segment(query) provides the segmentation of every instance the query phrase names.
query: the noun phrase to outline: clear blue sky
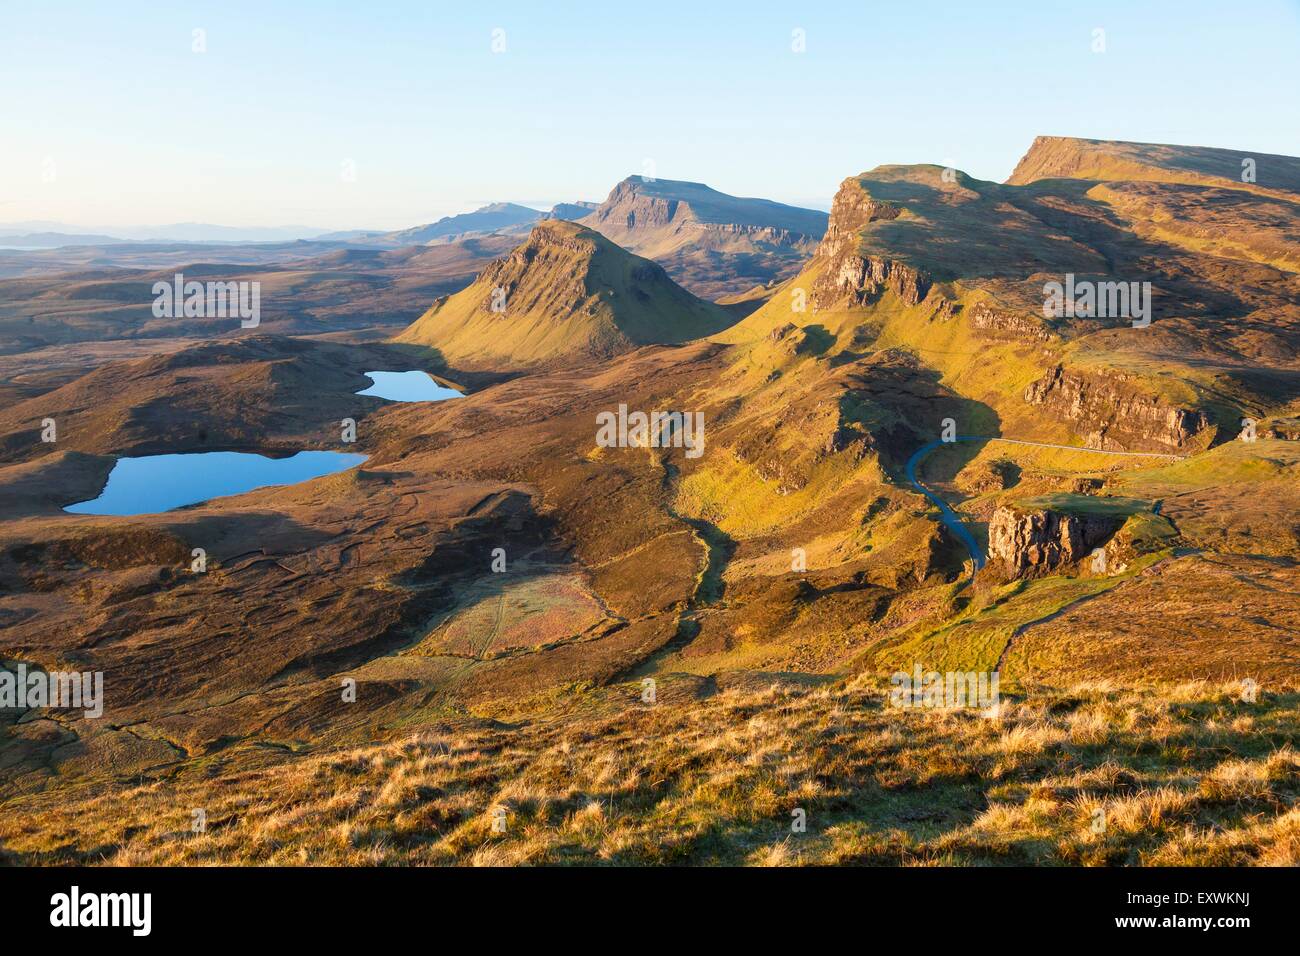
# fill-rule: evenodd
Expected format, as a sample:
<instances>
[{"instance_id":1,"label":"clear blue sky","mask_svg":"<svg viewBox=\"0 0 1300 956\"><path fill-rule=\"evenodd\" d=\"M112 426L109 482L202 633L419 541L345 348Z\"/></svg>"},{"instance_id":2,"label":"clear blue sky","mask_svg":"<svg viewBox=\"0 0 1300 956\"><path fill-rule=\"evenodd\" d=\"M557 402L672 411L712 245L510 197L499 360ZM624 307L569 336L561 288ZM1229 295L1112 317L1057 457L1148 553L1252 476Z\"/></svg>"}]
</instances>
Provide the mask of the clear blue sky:
<instances>
[{"instance_id":1,"label":"clear blue sky","mask_svg":"<svg viewBox=\"0 0 1300 956\"><path fill-rule=\"evenodd\" d=\"M204 221L246 226L297 223L330 228L407 226L504 198L540 206L563 200L603 198L613 184L652 161L659 177L702 181L728 192L810 204L827 202L844 176L887 162L938 162L990 179L1003 180L1037 133L1194 144L1300 155L1300 1L1123 2L769 2L523 3L357 2L69 3L4 0L0 7L0 222L48 218L80 225ZM195 28L206 30L207 53L191 52ZM1092 52L1094 28L1105 29L1106 53ZM791 51L794 29L806 31L806 53ZM491 52L495 28L504 30L506 51ZM355 163L355 182L340 175L346 161Z\"/></svg>"}]
</instances>

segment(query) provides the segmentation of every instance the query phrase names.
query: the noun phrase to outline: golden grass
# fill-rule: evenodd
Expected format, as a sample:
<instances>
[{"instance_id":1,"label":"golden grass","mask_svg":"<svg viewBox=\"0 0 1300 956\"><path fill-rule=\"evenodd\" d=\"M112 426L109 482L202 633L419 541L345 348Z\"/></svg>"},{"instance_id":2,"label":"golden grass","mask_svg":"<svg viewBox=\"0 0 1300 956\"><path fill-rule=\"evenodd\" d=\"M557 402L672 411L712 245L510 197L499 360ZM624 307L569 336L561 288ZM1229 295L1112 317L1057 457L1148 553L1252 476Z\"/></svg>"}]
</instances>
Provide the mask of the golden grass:
<instances>
[{"instance_id":1,"label":"golden grass","mask_svg":"<svg viewBox=\"0 0 1300 956\"><path fill-rule=\"evenodd\" d=\"M829 458L814 465L807 484L795 491L783 494L778 490L777 482L761 479L752 466L731 455L719 455L707 466L691 472L681 482L673 507L680 513L708 520L728 535L743 539L770 533L815 511L829 498L854 481L862 486L864 499L883 489L883 476L874 457L857 466L838 458Z\"/></svg>"},{"instance_id":2,"label":"golden grass","mask_svg":"<svg viewBox=\"0 0 1300 956\"><path fill-rule=\"evenodd\" d=\"M1247 704L1239 686L1194 684L1136 691L1096 684L1003 701L996 718L965 710L916 711L893 708L871 678L829 687L786 686L641 705L636 684L582 697L557 716L508 726L482 723L432 727L406 740L280 758L257 766L239 748L163 779L21 796L0 805L0 840L11 862L142 864L736 864L772 866L847 863L908 865L1053 864L1289 864L1300 862L1300 757L1290 745L1300 729L1300 695L1263 696ZM207 832L190 832L194 807L207 812ZM798 810L806 816L806 831L792 829Z\"/></svg>"}]
</instances>

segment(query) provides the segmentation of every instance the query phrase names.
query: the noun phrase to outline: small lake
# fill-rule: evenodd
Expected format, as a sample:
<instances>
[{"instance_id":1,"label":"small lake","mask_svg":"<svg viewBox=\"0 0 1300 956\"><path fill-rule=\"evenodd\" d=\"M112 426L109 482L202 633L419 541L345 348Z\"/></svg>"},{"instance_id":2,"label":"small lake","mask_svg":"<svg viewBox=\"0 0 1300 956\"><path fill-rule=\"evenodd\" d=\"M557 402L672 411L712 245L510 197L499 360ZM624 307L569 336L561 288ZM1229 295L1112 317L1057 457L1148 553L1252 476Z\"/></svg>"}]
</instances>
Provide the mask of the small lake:
<instances>
[{"instance_id":1,"label":"small lake","mask_svg":"<svg viewBox=\"0 0 1300 956\"><path fill-rule=\"evenodd\" d=\"M159 455L118 459L111 470L105 488L98 498L68 506L63 510L77 514L110 515L133 515L157 513L219 497L239 494L259 488L293 484L353 468L366 460L367 455L327 451L301 451L289 457L271 458L259 454L236 452L209 452Z\"/></svg>"},{"instance_id":2,"label":"small lake","mask_svg":"<svg viewBox=\"0 0 1300 956\"><path fill-rule=\"evenodd\" d=\"M375 384L355 394L377 397L397 402L430 402L462 397L464 393L440 385L424 371L372 371L365 373Z\"/></svg>"}]
</instances>

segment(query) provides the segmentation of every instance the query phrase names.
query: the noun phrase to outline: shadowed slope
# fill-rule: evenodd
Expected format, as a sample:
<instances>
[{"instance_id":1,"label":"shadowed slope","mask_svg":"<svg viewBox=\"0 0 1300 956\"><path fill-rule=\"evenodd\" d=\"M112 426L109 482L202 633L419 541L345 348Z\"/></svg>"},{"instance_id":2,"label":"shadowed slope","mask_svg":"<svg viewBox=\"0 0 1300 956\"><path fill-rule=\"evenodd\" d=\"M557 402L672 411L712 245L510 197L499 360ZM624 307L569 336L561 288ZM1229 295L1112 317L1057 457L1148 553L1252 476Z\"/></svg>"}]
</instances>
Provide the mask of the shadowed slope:
<instances>
[{"instance_id":1,"label":"shadowed slope","mask_svg":"<svg viewBox=\"0 0 1300 956\"><path fill-rule=\"evenodd\" d=\"M679 343L714 333L729 324L729 315L678 287L657 264L628 253L594 231L569 222L554 220L537 225L526 242L485 270L469 288L437 303L396 340L436 347L450 363L460 367L522 368L586 358L606 358L643 345Z\"/></svg>"}]
</instances>

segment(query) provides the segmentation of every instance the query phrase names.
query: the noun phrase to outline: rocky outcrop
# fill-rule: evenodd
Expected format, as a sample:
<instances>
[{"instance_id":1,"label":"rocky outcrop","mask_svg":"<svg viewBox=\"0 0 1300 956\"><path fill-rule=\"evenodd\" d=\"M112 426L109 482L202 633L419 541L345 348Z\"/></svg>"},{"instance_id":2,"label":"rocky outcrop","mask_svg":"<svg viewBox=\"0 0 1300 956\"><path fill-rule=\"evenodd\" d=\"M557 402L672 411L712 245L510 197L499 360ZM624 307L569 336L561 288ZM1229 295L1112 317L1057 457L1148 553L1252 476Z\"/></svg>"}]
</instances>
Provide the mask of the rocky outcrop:
<instances>
[{"instance_id":1,"label":"rocky outcrop","mask_svg":"<svg viewBox=\"0 0 1300 956\"><path fill-rule=\"evenodd\" d=\"M1260 437L1271 439L1294 441L1300 440L1300 418L1294 417L1273 419L1258 431Z\"/></svg>"},{"instance_id":2,"label":"rocky outcrop","mask_svg":"<svg viewBox=\"0 0 1300 956\"><path fill-rule=\"evenodd\" d=\"M872 221L897 219L902 211L896 204L872 198L857 177L849 177L843 181L833 201L832 210L826 231L816 251L817 258L834 261L846 255L855 253L859 246L861 229Z\"/></svg>"},{"instance_id":3,"label":"rocky outcrop","mask_svg":"<svg viewBox=\"0 0 1300 956\"><path fill-rule=\"evenodd\" d=\"M792 323L787 322L773 329L768 336L769 341L776 343L786 338L799 329Z\"/></svg>"},{"instance_id":4,"label":"rocky outcrop","mask_svg":"<svg viewBox=\"0 0 1300 956\"><path fill-rule=\"evenodd\" d=\"M898 261L876 256L860 255L860 232L869 222L896 219L902 210L894 204L873 199L857 178L851 177L843 182L834 200L827 231L818 247L816 256L826 264L811 291L810 298L815 309L865 305L885 290L891 291L910 305L920 304L930 291L931 280L921 271Z\"/></svg>"},{"instance_id":5,"label":"rocky outcrop","mask_svg":"<svg viewBox=\"0 0 1300 956\"><path fill-rule=\"evenodd\" d=\"M909 305L920 305L930 290L930 279L919 270L896 261L872 256L845 255L823 273L812 288L810 298L815 308L831 308L839 305L860 306L868 303L884 291L892 292Z\"/></svg>"},{"instance_id":6,"label":"rocky outcrop","mask_svg":"<svg viewBox=\"0 0 1300 956\"><path fill-rule=\"evenodd\" d=\"M532 230L527 240L506 256L491 263L475 283L485 290L477 306L485 314L493 311L494 303L509 302L515 310L529 309L543 302L549 307L558 311L571 310L590 295L587 279L596 246L590 235L554 228L549 222ZM534 277L536 272L544 270L547 282L539 284Z\"/></svg>"},{"instance_id":7,"label":"rocky outcrop","mask_svg":"<svg viewBox=\"0 0 1300 956\"><path fill-rule=\"evenodd\" d=\"M1018 341L1048 341L1051 336L1040 318L1032 315L1018 314L995 308L985 302L979 302L970 307L968 313L972 327L980 331L987 338Z\"/></svg>"},{"instance_id":8,"label":"rocky outcrop","mask_svg":"<svg viewBox=\"0 0 1300 956\"><path fill-rule=\"evenodd\" d=\"M1119 529L1124 519L1112 516L1068 514L1048 509L1026 510L1003 506L994 513L989 524L988 537L990 565L1012 578L1030 577L1051 572L1086 557Z\"/></svg>"},{"instance_id":9,"label":"rocky outcrop","mask_svg":"<svg viewBox=\"0 0 1300 956\"><path fill-rule=\"evenodd\" d=\"M936 287L932 287L922 303L930 308L930 318L945 322L949 321L956 316L962 307L957 303L940 293Z\"/></svg>"},{"instance_id":10,"label":"rocky outcrop","mask_svg":"<svg viewBox=\"0 0 1300 956\"><path fill-rule=\"evenodd\" d=\"M1132 377L1123 373L1092 375L1067 370L1058 363L1046 376L1025 388L1024 399L1028 404L1042 407L1061 421L1069 423L1089 446L1112 450L1138 450L1168 452L1186 449L1212 424L1205 412L1170 405L1139 390Z\"/></svg>"}]
</instances>

